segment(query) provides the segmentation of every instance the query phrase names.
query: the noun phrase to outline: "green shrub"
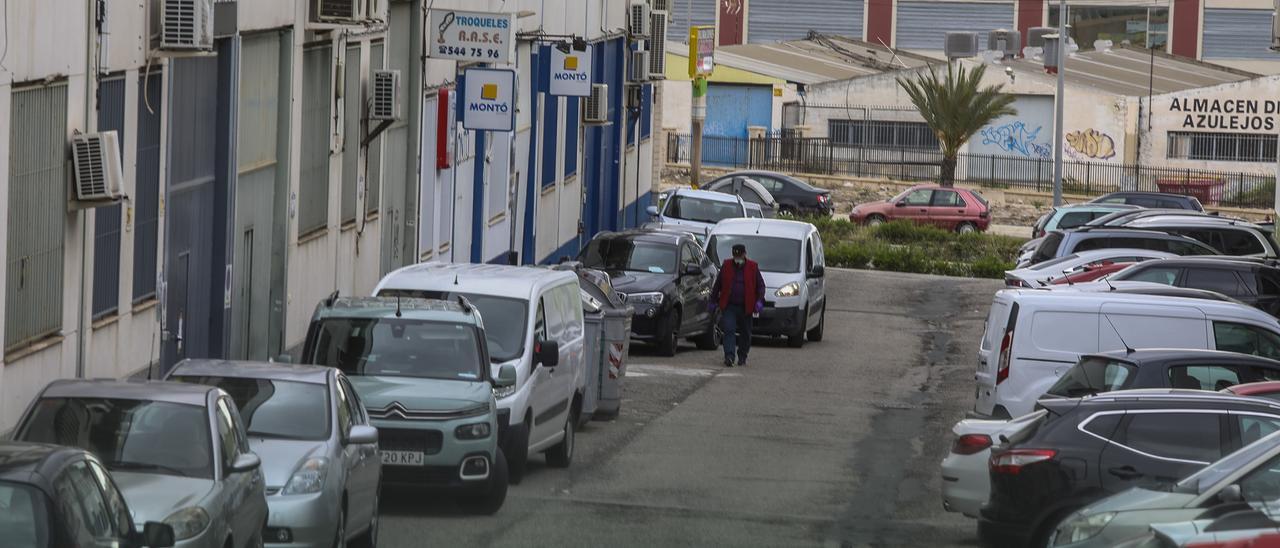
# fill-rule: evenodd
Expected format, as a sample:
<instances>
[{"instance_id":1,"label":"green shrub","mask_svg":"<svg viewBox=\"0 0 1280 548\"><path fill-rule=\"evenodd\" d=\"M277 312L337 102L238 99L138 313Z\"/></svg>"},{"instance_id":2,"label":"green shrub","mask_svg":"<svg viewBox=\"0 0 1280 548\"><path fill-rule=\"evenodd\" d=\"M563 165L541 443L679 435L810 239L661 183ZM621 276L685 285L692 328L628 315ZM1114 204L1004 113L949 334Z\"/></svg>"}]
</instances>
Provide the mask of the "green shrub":
<instances>
[{"instance_id":1,"label":"green shrub","mask_svg":"<svg viewBox=\"0 0 1280 548\"><path fill-rule=\"evenodd\" d=\"M946 241L955 235L952 233L933 226L916 224L906 220L900 220L882 224L872 229L874 237L891 243L900 244L927 242Z\"/></svg>"},{"instance_id":2,"label":"green shrub","mask_svg":"<svg viewBox=\"0 0 1280 548\"><path fill-rule=\"evenodd\" d=\"M872 258L872 250L866 245L847 242L839 242L826 248L825 252L826 264L838 267L863 269L867 268Z\"/></svg>"},{"instance_id":3,"label":"green shrub","mask_svg":"<svg viewBox=\"0 0 1280 548\"><path fill-rule=\"evenodd\" d=\"M900 246L895 247L891 246L875 250L872 256L872 265L875 269L899 272L918 273L930 273L932 269L932 261L928 255L920 249L914 247Z\"/></svg>"},{"instance_id":4,"label":"green shrub","mask_svg":"<svg viewBox=\"0 0 1280 548\"><path fill-rule=\"evenodd\" d=\"M971 275L975 277L1000 279L1004 277L1004 271L1011 270L1015 267L1015 262L1010 260L1005 260L1000 257L991 255L987 255L974 260L970 265Z\"/></svg>"}]
</instances>

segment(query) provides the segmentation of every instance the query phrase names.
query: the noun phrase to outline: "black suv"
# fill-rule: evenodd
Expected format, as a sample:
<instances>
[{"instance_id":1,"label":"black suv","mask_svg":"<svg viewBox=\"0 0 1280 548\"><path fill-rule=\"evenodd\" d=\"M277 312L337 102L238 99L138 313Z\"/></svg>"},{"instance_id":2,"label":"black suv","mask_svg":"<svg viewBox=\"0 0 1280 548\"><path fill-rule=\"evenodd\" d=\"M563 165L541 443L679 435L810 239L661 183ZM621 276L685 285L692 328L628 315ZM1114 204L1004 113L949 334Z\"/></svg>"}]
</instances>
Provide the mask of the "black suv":
<instances>
[{"instance_id":1,"label":"black suv","mask_svg":"<svg viewBox=\"0 0 1280 548\"><path fill-rule=\"evenodd\" d=\"M1280 316L1280 268L1257 263L1252 261L1200 257L1196 258L1168 259L1143 262L1111 275L1108 279L1114 281L1131 281L1152 282L1173 286L1214 291L1228 296L1275 316Z\"/></svg>"},{"instance_id":2,"label":"black suv","mask_svg":"<svg viewBox=\"0 0 1280 548\"><path fill-rule=\"evenodd\" d=\"M990 497L980 516L978 531L983 542L995 546L1046 546L1050 535L1060 521L1083 506L1132 487L1157 487L1172 483L1234 451L1280 429L1280 403L1270 400L1191 390L1152 389L1112 392L1081 399L1042 399L1036 418L1028 421L1023 429L1003 437L1007 442L993 451L989 463Z\"/></svg>"},{"instance_id":3,"label":"black suv","mask_svg":"<svg viewBox=\"0 0 1280 548\"><path fill-rule=\"evenodd\" d=\"M777 203L779 213L797 215L831 215L835 209L831 196L831 191L817 188L797 178L777 172L758 170L734 171L702 185L701 189L716 190L723 186L724 182L742 177L756 181L766 189Z\"/></svg>"},{"instance_id":4,"label":"black suv","mask_svg":"<svg viewBox=\"0 0 1280 548\"><path fill-rule=\"evenodd\" d=\"M654 343L661 355L674 356L680 338L691 337L700 349L711 350L718 346L715 315L709 312L708 304L718 269L707 257L693 236L684 232L639 229L620 232L603 232L596 235L579 254L578 260L583 266L608 272L613 287L634 309L632 338Z\"/></svg>"},{"instance_id":5,"label":"black suv","mask_svg":"<svg viewBox=\"0 0 1280 548\"><path fill-rule=\"evenodd\" d=\"M1264 381L1280 380L1280 361L1246 354L1216 350L1190 349L1144 349L1131 351L1120 350L1084 356L1049 389L1044 398L1077 398L1110 391L1149 388L1172 388L1217 391L1240 384Z\"/></svg>"},{"instance_id":6,"label":"black suv","mask_svg":"<svg viewBox=\"0 0 1280 548\"><path fill-rule=\"evenodd\" d=\"M1089 203L1127 204L1147 208L1180 209L1199 211L1204 211L1203 206L1196 197L1175 194L1152 192L1130 191L1122 191L1108 194L1094 199Z\"/></svg>"}]
</instances>

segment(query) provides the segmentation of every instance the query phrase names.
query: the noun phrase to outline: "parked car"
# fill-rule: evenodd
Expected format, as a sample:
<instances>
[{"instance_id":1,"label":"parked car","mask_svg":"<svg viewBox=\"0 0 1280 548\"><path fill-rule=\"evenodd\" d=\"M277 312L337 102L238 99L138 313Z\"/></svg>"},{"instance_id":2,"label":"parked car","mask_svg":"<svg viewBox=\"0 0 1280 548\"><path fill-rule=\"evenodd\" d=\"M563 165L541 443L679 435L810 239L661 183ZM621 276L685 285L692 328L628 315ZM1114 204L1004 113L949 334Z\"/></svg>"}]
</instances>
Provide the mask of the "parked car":
<instances>
[{"instance_id":1,"label":"parked car","mask_svg":"<svg viewBox=\"0 0 1280 548\"><path fill-rule=\"evenodd\" d=\"M1132 220L1153 216L1186 216L1199 217L1207 214L1200 211L1181 209L1149 208L1137 208L1139 209L1117 211L1100 217L1087 223L1085 227L1108 227L1123 226Z\"/></svg>"},{"instance_id":2,"label":"parked car","mask_svg":"<svg viewBox=\"0 0 1280 548\"><path fill-rule=\"evenodd\" d=\"M1051 285L1071 285L1096 281L1123 270L1135 264L1131 262L1106 262L1096 265L1087 265L1076 272L1064 275L1052 281Z\"/></svg>"},{"instance_id":3,"label":"parked car","mask_svg":"<svg viewBox=\"0 0 1280 548\"><path fill-rule=\"evenodd\" d=\"M990 223L990 211L988 201L975 191L959 188L943 188L937 185L916 185L886 201L861 204L855 207L848 218L853 223L873 226L886 222L901 219L963 233L986 230Z\"/></svg>"},{"instance_id":4,"label":"parked car","mask_svg":"<svg viewBox=\"0 0 1280 548\"><path fill-rule=\"evenodd\" d=\"M778 204L779 213L797 215L831 215L835 208L830 191L817 188L802 180L782 173L759 170L746 170L727 174L704 184L702 188L707 189L724 181L740 177L746 177L759 183L769 192Z\"/></svg>"},{"instance_id":5,"label":"parked car","mask_svg":"<svg viewBox=\"0 0 1280 548\"><path fill-rule=\"evenodd\" d=\"M299 365L211 360L183 360L168 373L167 380L219 387L231 397L244 421L251 450L261 458L270 515L264 535L268 542L305 544L315 546L342 546L353 540L362 545L376 546L379 510L379 483L382 473L377 444L378 431L372 425L344 373L333 368Z\"/></svg>"},{"instance_id":6,"label":"parked car","mask_svg":"<svg viewBox=\"0 0 1280 548\"><path fill-rule=\"evenodd\" d=\"M1171 388L1218 391L1255 382L1280 380L1280 362L1271 359L1234 352L1197 349L1143 349L1114 351L1084 356L1050 387L1043 398L1076 398L1119 390L1151 388Z\"/></svg>"},{"instance_id":7,"label":"parked car","mask_svg":"<svg viewBox=\"0 0 1280 548\"><path fill-rule=\"evenodd\" d=\"M691 338L701 350L713 350L718 347L717 330L717 317L709 311L708 303L717 275L717 266L708 259L696 240L689 234L641 229L622 232L603 232L596 235L579 254L578 261L584 266L607 272L616 291L625 296L625 303L633 305L632 337L653 343L661 355L674 357L680 338Z\"/></svg>"},{"instance_id":8,"label":"parked car","mask_svg":"<svg viewBox=\"0 0 1280 548\"><path fill-rule=\"evenodd\" d=\"M1166 461L1150 468L1149 474L1174 475L1182 471L1168 471L1170 467L1192 468L1195 473L1181 473L1176 480L1164 485L1147 483L1135 485L1126 490L1107 489L1111 496L1093 502L1066 516L1056 528L1053 546L1068 546L1074 548L1099 548L1117 546L1147 546L1144 539L1152 525L1232 515L1257 523L1256 516L1249 516L1248 512L1268 508L1280 495L1280 433L1270 411L1234 409L1241 413L1218 425L1240 433L1222 438L1217 445L1205 438L1203 428L1214 426L1202 420L1170 425L1169 429L1151 429L1152 434L1174 435L1180 450L1195 449L1191 444L1199 440L1205 447L1185 455L1186 461ZM1222 453L1234 446L1244 447L1218 459L1212 450L1222 446ZM1237 401L1265 402L1269 400L1230 396ZM1223 448L1222 441L1233 440L1238 436L1242 439Z\"/></svg>"},{"instance_id":9,"label":"parked car","mask_svg":"<svg viewBox=\"0 0 1280 548\"><path fill-rule=\"evenodd\" d=\"M746 208L742 199L735 195L712 191L679 188L669 192L660 206L648 206L647 211L652 223L657 223L658 228L669 230L673 228L695 232L706 235L717 222L726 219L747 217Z\"/></svg>"},{"instance_id":10,"label":"parked car","mask_svg":"<svg viewBox=\"0 0 1280 548\"><path fill-rule=\"evenodd\" d=\"M1280 268L1272 267L1247 261L1221 260L1206 258L1190 258L1186 259L1168 259L1136 265L1110 275L1108 279L1114 281L1138 281L1158 283L1172 286L1211 290L1227 295L1275 316L1280 315Z\"/></svg>"},{"instance_id":11,"label":"parked car","mask_svg":"<svg viewBox=\"0 0 1280 548\"><path fill-rule=\"evenodd\" d=\"M949 452L941 464L941 492L944 509L950 512L958 512L968 517L978 518L982 507L989 499L990 485L988 463L992 447L998 445L1002 436L1009 436L1023 429L1029 423L1040 420L1047 411L1040 410L1011 420L997 419L964 419L955 424L952 431L955 437Z\"/></svg>"},{"instance_id":12,"label":"parked car","mask_svg":"<svg viewBox=\"0 0 1280 548\"><path fill-rule=\"evenodd\" d=\"M747 176L735 176L733 177L723 177L702 187L703 189L738 196L749 208L753 205L762 212L762 217L775 218L779 211L779 204L768 190L759 182Z\"/></svg>"},{"instance_id":13,"label":"parked car","mask_svg":"<svg viewBox=\"0 0 1280 548\"><path fill-rule=\"evenodd\" d=\"M1211 215L1180 215L1155 215L1132 218L1124 223L1123 227L1154 230L1191 237L1217 250L1222 254L1231 256L1274 257L1280 256L1271 234L1257 225L1241 220Z\"/></svg>"},{"instance_id":14,"label":"parked car","mask_svg":"<svg viewBox=\"0 0 1280 548\"><path fill-rule=\"evenodd\" d=\"M160 521L171 526L179 547L240 548L261 546L268 515L261 461L250 449L243 424L232 397L217 387L160 381L60 380L50 383L32 402L17 425L14 440L72 446L91 452L107 467L138 522Z\"/></svg>"},{"instance_id":15,"label":"parked car","mask_svg":"<svg viewBox=\"0 0 1280 548\"><path fill-rule=\"evenodd\" d=\"M1255 509L1251 506L1236 510L1228 510L1224 504L1221 511L1211 509L1202 514L1210 517L1179 522L1151 524L1148 534L1113 545L1116 548L1275 548L1280 545L1280 524L1273 520L1273 514L1267 509Z\"/></svg>"},{"instance_id":16,"label":"parked car","mask_svg":"<svg viewBox=\"0 0 1280 548\"><path fill-rule=\"evenodd\" d=\"M0 539L7 548L37 548L71 546L166 547L174 546L174 530L169 524L148 521L140 532L136 527L128 506L113 480L100 461L90 453L76 448L21 442L0 442Z\"/></svg>"},{"instance_id":17,"label":"parked car","mask_svg":"<svg viewBox=\"0 0 1280 548\"><path fill-rule=\"evenodd\" d=\"M1036 401L1084 355L1131 348L1166 348L1217 349L1280 359L1280 323L1275 318L1244 304L1201 298L1189 298L1102 291L1021 289L1004 289L995 294L979 351L975 411L979 416L1016 417L1031 412Z\"/></svg>"},{"instance_id":18,"label":"parked car","mask_svg":"<svg viewBox=\"0 0 1280 548\"><path fill-rule=\"evenodd\" d=\"M1259 381L1234 385L1223 389L1221 391L1243 396L1249 396L1266 398L1276 400L1280 400L1280 381Z\"/></svg>"},{"instance_id":19,"label":"parked car","mask_svg":"<svg viewBox=\"0 0 1280 548\"><path fill-rule=\"evenodd\" d=\"M375 296L455 300L461 295L479 310L485 322L484 337L490 364L489 378L501 381L492 390L497 400L498 440L507 461L511 483L519 483L524 475L529 454L545 453L551 467L568 467L572 461L576 431L585 385L585 331L579 282L576 273L537 267L448 263L423 263L402 268L385 276L374 289ZM504 365L511 365L516 371L516 382L507 385ZM366 394L366 404L375 405Z\"/></svg>"},{"instance_id":20,"label":"parked car","mask_svg":"<svg viewBox=\"0 0 1280 548\"><path fill-rule=\"evenodd\" d=\"M471 511L488 515L499 511L505 500L509 477L507 463L497 442L498 418L493 391L514 384L517 373L514 364L502 365L497 376L491 376L482 317L467 301L454 302L406 297L351 297L327 299L317 307L303 351L305 361L340 369L338 399L346 402L359 419L377 427L383 483L454 491ZM376 488L369 497L376 498Z\"/></svg>"},{"instance_id":21,"label":"parked car","mask_svg":"<svg viewBox=\"0 0 1280 548\"><path fill-rule=\"evenodd\" d=\"M1218 251L1199 241L1189 237L1153 230L1142 230L1126 228L1106 228L1085 227L1067 231L1054 231L1047 234L1041 241L1040 245L1030 257L1021 259L1017 268L1023 268L1075 253L1100 249L1117 248L1139 248L1165 252L1180 256L1191 255L1221 255Z\"/></svg>"},{"instance_id":22,"label":"parked car","mask_svg":"<svg viewBox=\"0 0 1280 548\"><path fill-rule=\"evenodd\" d=\"M1026 267L1005 272L1006 285L1014 287L1039 287L1047 285L1064 276L1066 272L1077 273L1089 268L1112 263L1133 263L1156 259L1177 257L1177 255L1167 252L1136 248L1106 248L1069 254Z\"/></svg>"},{"instance_id":23,"label":"parked car","mask_svg":"<svg viewBox=\"0 0 1280 548\"><path fill-rule=\"evenodd\" d=\"M821 341L824 335L827 298L825 290L825 254L821 238L814 224L785 220L726 220L713 228L706 245L708 259L717 264L730 257L733 244L746 245L748 257L757 262L766 285L764 310L754 322L753 335L770 336L786 336L789 347L801 347L806 340Z\"/></svg>"},{"instance_id":24,"label":"parked car","mask_svg":"<svg viewBox=\"0 0 1280 548\"><path fill-rule=\"evenodd\" d=\"M981 509L978 530L984 542L999 546L1047 546L1085 538L1108 525L1105 520L1082 521L1072 513L1094 502L1135 487L1150 489L1175 482L1280 428L1280 402L1201 391L1154 389L1114 392L1081 399L1044 400L1041 404L1047 412L1006 438L1008 442L993 450L989 463L991 490L987 504ZM1122 536L1107 536L1111 543L1126 539Z\"/></svg>"},{"instance_id":25,"label":"parked car","mask_svg":"<svg viewBox=\"0 0 1280 548\"><path fill-rule=\"evenodd\" d=\"M1089 203L1106 204L1125 204L1148 208L1182 209L1198 211L1204 211L1203 206L1196 197L1167 193L1132 191L1121 191L1107 194L1094 199Z\"/></svg>"},{"instance_id":26,"label":"parked car","mask_svg":"<svg viewBox=\"0 0 1280 548\"><path fill-rule=\"evenodd\" d=\"M1082 226L1096 219L1117 211L1140 209L1138 206L1122 204L1109 204L1085 203L1065 205L1054 208L1034 224L1031 238L1039 238L1051 231L1058 230L1066 230Z\"/></svg>"}]
</instances>

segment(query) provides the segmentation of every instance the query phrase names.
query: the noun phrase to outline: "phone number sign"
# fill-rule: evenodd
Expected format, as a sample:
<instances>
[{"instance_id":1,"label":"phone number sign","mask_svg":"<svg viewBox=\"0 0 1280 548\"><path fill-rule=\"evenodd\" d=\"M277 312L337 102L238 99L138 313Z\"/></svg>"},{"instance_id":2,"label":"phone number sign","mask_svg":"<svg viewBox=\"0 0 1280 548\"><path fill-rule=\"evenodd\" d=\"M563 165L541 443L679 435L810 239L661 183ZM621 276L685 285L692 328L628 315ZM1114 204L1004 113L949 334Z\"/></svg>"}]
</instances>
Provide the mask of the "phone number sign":
<instances>
[{"instance_id":1,"label":"phone number sign","mask_svg":"<svg viewBox=\"0 0 1280 548\"><path fill-rule=\"evenodd\" d=\"M515 17L513 13L497 13L439 9L431 9L428 22L430 46L427 50L427 55L432 58L501 64L509 64L514 56Z\"/></svg>"}]
</instances>

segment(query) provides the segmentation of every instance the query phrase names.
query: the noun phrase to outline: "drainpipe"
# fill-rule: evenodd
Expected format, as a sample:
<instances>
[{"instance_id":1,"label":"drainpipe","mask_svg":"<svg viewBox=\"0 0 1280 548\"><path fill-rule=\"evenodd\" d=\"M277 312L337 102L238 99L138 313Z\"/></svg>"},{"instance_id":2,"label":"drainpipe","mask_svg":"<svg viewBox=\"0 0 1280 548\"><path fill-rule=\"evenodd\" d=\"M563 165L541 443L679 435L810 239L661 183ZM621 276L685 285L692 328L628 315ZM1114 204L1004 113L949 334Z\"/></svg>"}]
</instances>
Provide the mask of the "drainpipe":
<instances>
[{"instance_id":1,"label":"drainpipe","mask_svg":"<svg viewBox=\"0 0 1280 548\"><path fill-rule=\"evenodd\" d=\"M79 216L81 231L81 263L77 305L76 368L76 378L84 378L86 373L87 332L89 328L89 318L85 311L88 292L86 286L90 280L88 260L88 235L89 209L81 209ZM100 37L96 31L97 19L97 0L86 0L86 57L84 111L84 126L87 134L96 130L95 97L98 69L96 60L97 41Z\"/></svg>"}]
</instances>

